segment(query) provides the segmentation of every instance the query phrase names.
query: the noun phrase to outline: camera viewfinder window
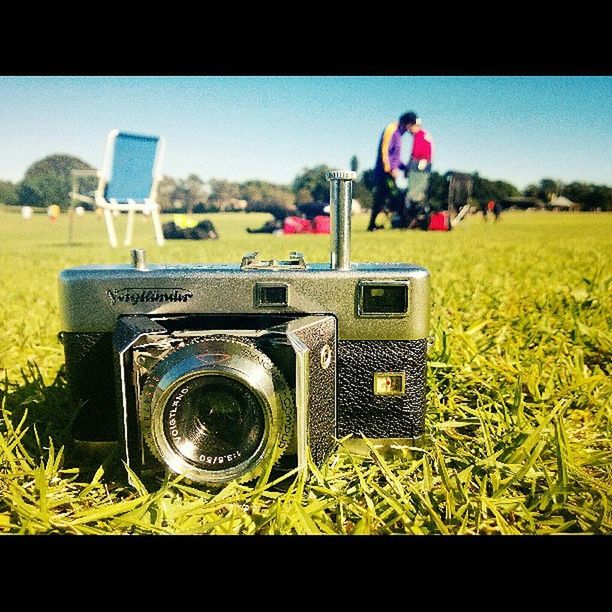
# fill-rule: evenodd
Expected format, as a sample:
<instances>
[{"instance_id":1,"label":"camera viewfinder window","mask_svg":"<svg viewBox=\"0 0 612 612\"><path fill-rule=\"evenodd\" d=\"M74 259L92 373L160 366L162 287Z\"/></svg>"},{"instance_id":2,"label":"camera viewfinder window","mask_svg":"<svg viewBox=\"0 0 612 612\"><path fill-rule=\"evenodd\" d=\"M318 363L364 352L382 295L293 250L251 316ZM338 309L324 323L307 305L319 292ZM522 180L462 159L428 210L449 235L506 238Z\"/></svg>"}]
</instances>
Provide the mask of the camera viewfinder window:
<instances>
[{"instance_id":1,"label":"camera viewfinder window","mask_svg":"<svg viewBox=\"0 0 612 612\"><path fill-rule=\"evenodd\" d=\"M383 283L385 282L376 283L362 282L359 286L359 296L358 311L360 315L403 315L407 313L408 307L408 284L395 282Z\"/></svg>"},{"instance_id":2,"label":"camera viewfinder window","mask_svg":"<svg viewBox=\"0 0 612 612\"><path fill-rule=\"evenodd\" d=\"M288 306L288 286L284 284L277 284L273 285L269 284L260 284L258 283L256 287L256 306L262 307L267 306Z\"/></svg>"}]
</instances>

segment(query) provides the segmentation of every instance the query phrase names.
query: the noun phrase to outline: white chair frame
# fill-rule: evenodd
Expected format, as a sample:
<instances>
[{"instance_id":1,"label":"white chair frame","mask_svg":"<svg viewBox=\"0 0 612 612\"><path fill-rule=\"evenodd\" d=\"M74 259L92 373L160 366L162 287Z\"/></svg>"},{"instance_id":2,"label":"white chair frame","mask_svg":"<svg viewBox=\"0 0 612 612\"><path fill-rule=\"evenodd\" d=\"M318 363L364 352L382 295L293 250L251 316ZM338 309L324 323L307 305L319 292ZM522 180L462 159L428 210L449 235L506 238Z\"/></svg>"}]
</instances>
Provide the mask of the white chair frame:
<instances>
[{"instance_id":1,"label":"white chair frame","mask_svg":"<svg viewBox=\"0 0 612 612\"><path fill-rule=\"evenodd\" d=\"M128 216L124 245L129 247L132 243L134 218L136 212L150 213L154 228L156 241L159 246L164 245L164 240L160 216L160 207L156 200L158 186L163 177L159 172L165 151L165 140L160 136L157 148L153 171L153 177L150 195L141 202L136 202L129 198L127 204L119 203L113 198L106 200L103 193L109 181L113 161L114 143L120 131L114 128L109 134L107 140L102 168L100 171L94 170L72 170L72 190L70 194L73 201L71 209L71 222L73 215L74 202L78 201L94 205L103 210L110 243L112 247L117 247L118 243L113 218L113 211L127 212ZM93 197L79 193L79 178L95 176L99 179L97 188ZM72 236L72 226L70 232L70 240Z\"/></svg>"}]
</instances>

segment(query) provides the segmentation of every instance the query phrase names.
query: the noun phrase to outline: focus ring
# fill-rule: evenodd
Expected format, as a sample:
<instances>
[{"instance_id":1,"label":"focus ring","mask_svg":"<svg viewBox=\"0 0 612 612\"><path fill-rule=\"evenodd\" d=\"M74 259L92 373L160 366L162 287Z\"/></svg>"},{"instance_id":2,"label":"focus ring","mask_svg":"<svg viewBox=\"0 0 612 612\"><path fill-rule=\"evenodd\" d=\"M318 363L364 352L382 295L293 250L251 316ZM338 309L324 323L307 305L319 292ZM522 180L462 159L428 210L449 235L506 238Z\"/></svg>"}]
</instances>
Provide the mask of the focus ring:
<instances>
[{"instance_id":1,"label":"focus ring","mask_svg":"<svg viewBox=\"0 0 612 612\"><path fill-rule=\"evenodd\" d=\"M175 472L184 475L193 481L216 485L221 485L232 480L245 481L254 479L271 463L275 463L289 445L295 425L295 407L291 390L283 376L270 359L252 343L227 335L218 335L198 338L169 353L153 367L143 387L139 403L141 426L146 444L157 458ZM226 470L208 470L204 467L195 467L170 444L163 428L163 422L167 403L178 387L193 379L210 374L233 379L241 383L258 396L266 419L266 432L261 446L253 456L247 457L239 464Z\"/></svg>"}]
</instances>

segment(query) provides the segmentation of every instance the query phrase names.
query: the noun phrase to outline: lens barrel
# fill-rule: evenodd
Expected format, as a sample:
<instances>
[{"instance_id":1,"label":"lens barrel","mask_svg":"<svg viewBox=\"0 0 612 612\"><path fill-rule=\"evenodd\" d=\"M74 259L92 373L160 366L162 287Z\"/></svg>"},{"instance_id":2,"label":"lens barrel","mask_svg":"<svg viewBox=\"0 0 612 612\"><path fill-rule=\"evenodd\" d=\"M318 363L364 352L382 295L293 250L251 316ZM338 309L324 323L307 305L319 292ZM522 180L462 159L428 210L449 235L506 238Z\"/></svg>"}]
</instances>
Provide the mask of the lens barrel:
<instances>
[{"instance_id":1,"label":"lens barrel","mask_svg":"<svg viewBox=\"0 0 612 612\"><path fill-rule=\"evenodd\" d=\"M171 352L158 362L150 372L139 399L139 413L143 435L151 451L173 471L196 482L212 484L223 484L232 480L248 481L256 477L270 464L277 461L291 441L295 424L295 410L292 392L285 379L269 358L252 343L232 336L199 337L190 343Z\"/></svg>"}]
</instances>

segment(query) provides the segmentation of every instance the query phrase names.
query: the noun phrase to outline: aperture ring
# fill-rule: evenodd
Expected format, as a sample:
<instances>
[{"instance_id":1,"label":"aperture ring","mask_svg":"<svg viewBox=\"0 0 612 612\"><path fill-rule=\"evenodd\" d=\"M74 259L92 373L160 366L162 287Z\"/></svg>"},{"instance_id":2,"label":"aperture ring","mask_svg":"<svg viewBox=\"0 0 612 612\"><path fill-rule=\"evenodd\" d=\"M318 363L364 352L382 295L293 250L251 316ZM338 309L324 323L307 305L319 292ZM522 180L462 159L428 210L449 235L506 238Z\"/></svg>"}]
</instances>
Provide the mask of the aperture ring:
<instances>
[{"instance_id":1,"label":"aperture ring","mask_svg":"<svg viewBox=\"0 0 612 612\"><path fill-rule=\"evenodd\" d=\"M199 339L171 352L152 369L142 390L139 402L141 426L146 443L156 457L173 471L197 482L219 485L234 480L246 481L256 478L270 462L276 462L290 443L295 425L295 407L292 392L284 377L268 357L251 342L244 342L234 336L218 335ZM170 442L164 430L164 412L169 400L180 386L196 378L211 375L230 378L237 381L252 391L259 399L265 415L266 428L262 445L254 455L227 469L206 469L205 465L197 466L183 457Z\"/></svg>"}]
</instances>

